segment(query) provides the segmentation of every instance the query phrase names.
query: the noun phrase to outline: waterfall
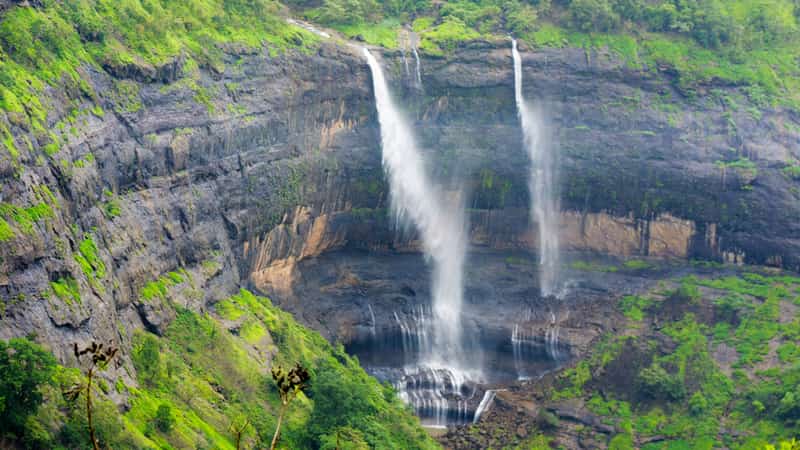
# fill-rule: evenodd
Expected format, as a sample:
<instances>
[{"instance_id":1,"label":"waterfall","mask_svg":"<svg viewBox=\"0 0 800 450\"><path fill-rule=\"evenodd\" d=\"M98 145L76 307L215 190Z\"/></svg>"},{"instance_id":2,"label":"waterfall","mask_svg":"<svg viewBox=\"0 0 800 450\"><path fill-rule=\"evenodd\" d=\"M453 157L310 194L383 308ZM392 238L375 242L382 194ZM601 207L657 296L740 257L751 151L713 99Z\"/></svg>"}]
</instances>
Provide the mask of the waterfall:
<instances>
[{"instance_id":1,"label":"waterfall","mask_svg":"<svg viewBox=\"0 0 800 450\"><path fill-rule=\"evenodd\" d=\"M380 65L368 50L363 49L372 73L374 92L381 132L383 165L389 180L391 209L399 225L411 222L420 233L426 257L432 262L433 332L432 352L424 356L424 363L432 367L461 368L465 358L462 350L461 313L463 292L462 279L467 240L463 203L447 197L429 179L423 158L415 142L411 128L396 107L392 99Z\"/></svg>"},{"instance_id":2,"label":"waterfall","mask_svg":"<svg viewBox=\"0 0 800 450\"><path fill-rule=\"evenodd\" d=\"M423 88L422 87L421 72L421 65L419 56L416 47L413 47L412 49L416 64L416 69L415 73L416 77L416 87L419 89Z\"/></svg>"},{"instance_id":3,"label":"waterfall","mask_svg":"<svg viewBox=\"0 0 800 450\"><path fill-rule=\"evenodd\" d=\"M516 40L512 40L512 52L514 64L515 98L519 117L523 132L524 145L528 153L531 163L529 186L531 197L532 220L538 224L540 275L540 291L542 296L556 295L559 281L558 276L559 255L558 220L558 207L554 192L555 180L555 157L543 136L544 132L541 118L536 110L529 107L525 101L522 90L522 69L521 58L517 48Z\"/></svg>"},{"instance_id":4,"label":"waterfall","mask_svg":"<svg viewBox=\"0 0 800 450\"><path fill-rule=\"evenodd\" d=\"M485 392L484 396L476 409L475 414L473 419L473 423L477 423L484 412L490 407L492 402L496 396L496 390L489 389Z\"/></svg>"},{"instance_id":5,"label":"waterfall","mask_svg":"<svg viewBox=\"0 0 800 450\"><path fill-rule=\"evenodd\" d=\"M368 309L370 316L370 333L373 338L376 336L376 321L374 313L370 303L368 303Z\"/></svg>"}]
</instances>

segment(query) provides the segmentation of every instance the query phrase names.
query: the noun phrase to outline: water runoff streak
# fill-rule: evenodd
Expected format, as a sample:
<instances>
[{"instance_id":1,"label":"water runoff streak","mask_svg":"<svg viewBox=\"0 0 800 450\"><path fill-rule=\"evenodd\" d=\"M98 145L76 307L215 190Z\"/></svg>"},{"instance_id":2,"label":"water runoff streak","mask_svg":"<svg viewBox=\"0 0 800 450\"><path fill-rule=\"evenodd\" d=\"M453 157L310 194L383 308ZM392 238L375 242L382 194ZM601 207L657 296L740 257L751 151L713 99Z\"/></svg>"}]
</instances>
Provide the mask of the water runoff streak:
<instances>
[{"instance_id":1,"label":"water runoff streak","mask_svg":"<svg viewBox=\"0 0 800 450\"><path fill-rule=\"evenodd\" d=\"M529 185L531 196L531 204L532 219L538 226L540 274L540 291L543 296L556 295L559 281L558 276L559 255L558 218L558 209L554 191L555 181L555 158L545 138L542 120L537 110L529 107L524 98L522 90L522 64L516 40L512 40L512 51L514 66L515 97L518 114L522 127L524 144L531 162Z\"/></svg>"},{"instance_id":2,"label":"water runoff streak","mask_svg":"<svg viewBox=\"0 0 800 450\"><path fill-rule=\"evenodd\" d=\"M417 346L418 361L406 364L405 375L397 385L403 398L414 406L417 412L429 425L442 426L455 420L468 421L472 416L466 405L467 397L474 394L468 386L468 369L462 343L461 315L463 291L463 270L467 244L463 202L455 198L448 197L429 179L423 158L416 144L411 128L393 102L381 67L372 54L365 48L364 53L372 73L374 92L381 132L383 166L389 179L391 208L398 225L412 224L420 234L426 257L432 264L432 320L428 320L423 310L414 313L412 324L395 317L403 335L403 348Z\"/></svg>"}]
</instances>

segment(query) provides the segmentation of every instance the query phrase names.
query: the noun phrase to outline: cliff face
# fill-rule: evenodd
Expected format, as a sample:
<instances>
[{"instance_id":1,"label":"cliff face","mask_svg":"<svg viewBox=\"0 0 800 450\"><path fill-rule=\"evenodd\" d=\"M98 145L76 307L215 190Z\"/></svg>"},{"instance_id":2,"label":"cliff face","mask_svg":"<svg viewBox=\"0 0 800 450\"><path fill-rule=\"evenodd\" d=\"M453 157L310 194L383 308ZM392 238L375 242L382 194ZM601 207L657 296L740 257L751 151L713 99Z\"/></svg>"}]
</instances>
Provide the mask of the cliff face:
<instances>
[{"instance_id":1,"label":"cliff face","mask_svg":"<svg viewBox=\"0 0 800 450\"><path fill-rule=\"evenodd\" d=\"M0 293L5 303L0 338L36 332L45 341L55 344L96 338L129 344L133 328L161 331L174 313L171 303L195 310L247 283L290 303L298 261L341 247L404 251L418 249L414 236L397 236L387 220L387 191L381 166L379 129L373 103L369 70L357 50L326 44L308 54L292 53L279 56L225 47L225 70L189 70L180 58L160 68L85 68L106 113L91 115L89 99L70 99L57 92L48 123L66 142L54 156L45 159L33 132L8 121L18 144L30 139L32 151L1 161L2 201L25 207L48 204L53 213L17 220L4 212L13 234L0 248ZM717 86L688 99L672 86L669 72L632 70L611 54L572 49L548 49L523 52L526 97L547 115L553 147L560 153L562 226L565 248L621 255L647 255L680 258L700 257L800 267L799 183L784 168L800 160L798 118L784 112L756 108L733 86ZM401 53L382 55L400 101L416 121L421 143L430 151L430 170L454 190L461 185L471 196L472 243L503 249L535 249L536 243L528 224L527 163L513 100L513 79L510 50L506 44L477 43L445 59L422 58L422 89L405 72ZM80 302L56 289L74 279ZM63 361L70 358L66 349L52 348Z\"/></svg>"}]
</instances>

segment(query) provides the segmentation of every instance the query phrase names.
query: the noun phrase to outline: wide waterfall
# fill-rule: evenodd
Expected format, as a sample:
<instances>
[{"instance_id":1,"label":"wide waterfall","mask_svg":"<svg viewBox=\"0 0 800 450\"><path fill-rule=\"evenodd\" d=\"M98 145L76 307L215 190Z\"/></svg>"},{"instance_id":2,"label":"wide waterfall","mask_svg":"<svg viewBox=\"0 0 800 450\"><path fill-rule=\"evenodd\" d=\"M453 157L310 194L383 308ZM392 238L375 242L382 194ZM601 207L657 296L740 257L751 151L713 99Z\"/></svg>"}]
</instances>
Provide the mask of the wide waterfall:
<instances>
[{"instance_id":1,"label":"wide waterfall","mask_svg":"<svg viewBox=\"0 0 800 450\"><path fill-rule=\"evenodd\" d=\"M557 294L559 279L558 271L559 263L558 208L554 187L556 182L555 169L555 156L545 137L543 122L538 110L529 107L525 100L522 89L522 64L516 40L512 40L512 51L514 66L515 97L518 114L522 128L524 145L528 153L531 164L529 183L532 219L538 226L540 272L540 293L545 296Z\"/></svg>"}]
</instances>

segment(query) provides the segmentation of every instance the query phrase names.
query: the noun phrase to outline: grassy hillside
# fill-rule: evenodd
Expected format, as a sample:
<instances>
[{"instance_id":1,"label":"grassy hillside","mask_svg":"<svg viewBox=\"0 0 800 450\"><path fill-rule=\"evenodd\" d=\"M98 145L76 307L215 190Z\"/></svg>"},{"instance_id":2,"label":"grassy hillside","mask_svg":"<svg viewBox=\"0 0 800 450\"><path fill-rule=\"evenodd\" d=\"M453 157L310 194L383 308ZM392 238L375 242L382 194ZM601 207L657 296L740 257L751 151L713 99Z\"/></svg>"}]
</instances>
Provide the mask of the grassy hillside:
<instances>
[{"instance_id":1,"label":"grassy hillside","mask_svg":"<svg viewBox=\"0 0 800 450\"><path fill-rule=\"evenodd\" d=\"M351 449L380 448L436 448L435 444L421 428L417 419L397 398L393 390L370 377L340 348L334 348L320 335L301 326L288 314L271 305L269 300L243 291L216 304L216 313L200 315L182 309L162 337L142 331L133 331L135 344L133 358L137 371L138 387L128 386L120 379L113 383L98 382L95 418L102 447L152 449L186 448L235 449L232 427L250 420L243 439L244 448L268 446L275 428L280 401L268 369L277 365L289 367L299 362L309 369L311 375L310 390L291 404L281 435L280 448L336 448L337 441L345 440ZM86 433L83 402L67 403L60 394L62 387L71 385L81 379L78 370L57 367L53 370L37 369L47 374L43 387L44 403L36 413L17 421L23 425L10 432L14 440L32 448L84 448L91 446ZM129 395L130 409L120 414L107 398L116 392ZM2 393L13 378L8 377L3 379Z\"/></svg>"},{"instance_id":2,"label":"grassy hillside","mask_svg":"<svg viewBox=\"0 0 800 450\"><path fill-rule=\"evenodd\" d=\"M273 54L292 48L309 48L316 40L314 35L287 23L283 6L271 0L193 0L189 1L105 0L44 0L31 6L15 6L3 13L0 25L0 141L5 148L0 157L17 160L22 152L33 152L34 148L42 148L46 157L55 155L68 135L56 131L70 128L82 114L104 115L99 95L88 81L91 69L119 73L156 74L159 68L179 57L185 58L184 72L201 66L214 71L224 71L221 46L234 45L255 48L265 47ZM49 112L61 110L65 104L69 104L67 120L57 123ZM126 107L132 109L141 108L132 92L120 92L133 100ZM94 108L81 108L87 99L94 103ZM203 92L194 84L198 99L202 100Z\"/></svg>"}]
</instances>

